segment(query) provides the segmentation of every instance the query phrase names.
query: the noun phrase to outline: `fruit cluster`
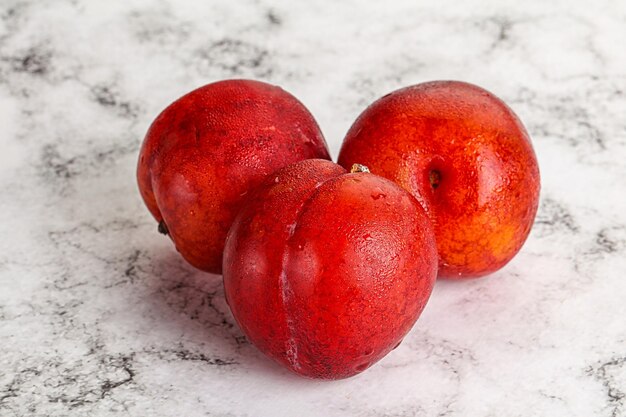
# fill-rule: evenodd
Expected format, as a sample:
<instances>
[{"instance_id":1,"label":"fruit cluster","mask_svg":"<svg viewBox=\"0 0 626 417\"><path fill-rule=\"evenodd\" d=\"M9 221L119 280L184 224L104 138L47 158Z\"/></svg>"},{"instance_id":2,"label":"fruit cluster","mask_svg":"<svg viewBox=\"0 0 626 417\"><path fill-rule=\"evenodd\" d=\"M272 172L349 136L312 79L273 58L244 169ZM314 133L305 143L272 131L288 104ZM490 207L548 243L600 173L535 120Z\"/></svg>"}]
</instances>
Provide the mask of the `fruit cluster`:
<instances>
[{"instance_id":1,"label":"fruit cluster","mask_svg":"<svg viewBox=\"0 0 626 417\"><path fill-rule=\"evenodd\" d=\"M539 171L530 139L519 119L501 100L483 89L467 83L451 81L429 82L395 91L374 102L358 117L346 136L336 165L331 162L324 138L314 118L296 98L278 87L251 80L226 80L194 90L168 106L151 125L140 152L137 174L140 192L162 233L168 234L183 257L195 267L213 273L223 273L226 298L234 316L244 333L261 351L298 374L316 378L333 379L349 377L365 370L397 346L418 318L430 296L436 277L459 278L479 277L502 268L520 249L529 234L536 213L539 194Z\"/></svg>"}]
</instances>

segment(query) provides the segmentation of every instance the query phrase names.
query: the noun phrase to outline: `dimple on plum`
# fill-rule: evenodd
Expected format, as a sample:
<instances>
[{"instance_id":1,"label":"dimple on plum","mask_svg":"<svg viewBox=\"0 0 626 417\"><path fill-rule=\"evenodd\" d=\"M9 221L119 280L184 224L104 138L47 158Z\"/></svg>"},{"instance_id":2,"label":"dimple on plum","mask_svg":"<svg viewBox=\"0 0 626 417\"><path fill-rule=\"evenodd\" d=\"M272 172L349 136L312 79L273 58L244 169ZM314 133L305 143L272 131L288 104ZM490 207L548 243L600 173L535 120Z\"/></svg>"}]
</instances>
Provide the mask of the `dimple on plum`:
<instances>
[{"instance_id":1,"label":"dimple on plum","mask_svg":"<svg viewBox=\"0 0 626 417\"><path fill-rule=\"evenodd\" d=\"M389 180L366 172L349 173L338 165L320 159L297 162L270 175L249 197L235 220L227 238L223 265L225 293L234 316L245 334L261 351L298 374L316 378L333 379L349 377L363 371L391 351L411 328L427 302L436 276L437 258L433 232L425 212L412 196Z\"/></svg>"}]
</instances>

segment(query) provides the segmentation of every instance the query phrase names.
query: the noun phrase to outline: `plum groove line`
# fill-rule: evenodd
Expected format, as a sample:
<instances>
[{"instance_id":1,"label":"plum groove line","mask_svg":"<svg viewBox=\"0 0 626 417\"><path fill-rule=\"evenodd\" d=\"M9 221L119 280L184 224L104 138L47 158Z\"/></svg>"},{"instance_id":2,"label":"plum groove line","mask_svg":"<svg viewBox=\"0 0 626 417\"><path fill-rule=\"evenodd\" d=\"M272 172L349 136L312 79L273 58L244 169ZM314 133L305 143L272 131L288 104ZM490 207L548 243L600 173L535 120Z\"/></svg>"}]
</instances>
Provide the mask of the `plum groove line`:
<instances>
[{"instance_id":1,"label":"plum groove line","mask_svg":"<svg viewBox=\"0 0 626 417\"><path fill-rule=\"evenodd\" d=\"M288 227L288 234L281 259L281 268L278 280L281 291L281 298L286 325L288 333L285 350L287 359L294 369L299 370L301 367L298 361L298 349L295 340L295 335L294 324L288 313L287 303L287 299L289 295L289 283L287 277L286 271L289 260L289 249L290 243L295 233L302 216L306 212L306 208L320 192L322 187L329 181L338 177L331 177L316 183L313 189L296 211L294 221Z\"/></svg>"}]
</instances>

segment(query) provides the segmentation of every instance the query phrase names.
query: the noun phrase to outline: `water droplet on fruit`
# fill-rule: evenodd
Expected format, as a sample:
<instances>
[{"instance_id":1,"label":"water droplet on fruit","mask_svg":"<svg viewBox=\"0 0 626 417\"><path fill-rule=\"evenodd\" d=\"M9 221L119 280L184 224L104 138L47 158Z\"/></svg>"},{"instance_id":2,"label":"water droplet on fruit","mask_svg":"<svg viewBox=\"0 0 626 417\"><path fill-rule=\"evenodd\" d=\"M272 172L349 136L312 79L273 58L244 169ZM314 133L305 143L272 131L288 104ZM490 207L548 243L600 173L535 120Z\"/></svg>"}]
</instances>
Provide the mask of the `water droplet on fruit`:
<instances>
[{"instance_id":1,"label":"water droplet on fruit","mask_svg":"<svg viewBox=\"0 0 626 417\"><path fill-rule=\"evenodd\" d=\"M371 193L371 197L375 200L377 200L381 198L381 197L385 198L386 196L387 195L381 192L377 192L372 194Z\"/></svg>"},{"instance_id":2,"label":"water droplet on fruit","mask_svg":"<svg viewBox=\"0 0 626 417\"><path fill-rule=\"evenodd\" d=\"M275 177L274 181L275 183L279 183L280 181L279 177Z\"/></svg>"},{"instance_id":3,"label":"water droplet on fruit","mask_svg":"<svg viewBox=\"0 0 626 417\"><path fill-rule=\"evenodd\" d=\"M373 354L373 350L372 348L368 348L364 353L364 356L369 356Z\"/></svg>"},{"instance_id":4,"label":"water droplet on fruit","mask_svg":"<svg viewBox=\"0 0 626 417\"><path fill-rule=\"evenodd\" d=\"M370 233L363 235L363 239L366 241L370 241L374 239L372 237Z\"/></svg>"}]
</instances>

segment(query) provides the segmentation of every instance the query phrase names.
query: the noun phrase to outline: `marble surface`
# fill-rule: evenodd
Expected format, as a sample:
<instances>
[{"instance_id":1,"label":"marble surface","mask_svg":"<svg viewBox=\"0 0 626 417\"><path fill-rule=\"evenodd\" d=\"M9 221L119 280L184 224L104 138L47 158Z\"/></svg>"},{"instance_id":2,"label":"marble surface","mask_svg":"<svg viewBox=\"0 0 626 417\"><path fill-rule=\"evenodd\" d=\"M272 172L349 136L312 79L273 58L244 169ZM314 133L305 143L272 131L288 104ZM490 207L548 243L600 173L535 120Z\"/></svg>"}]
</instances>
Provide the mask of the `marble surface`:
<instances>
[{"instance_id":1,"label":"marble surface","mask_svg":"<svg viewBox=\"0 0 626 417\"><path fill-rule=\"evenodd\" d=\"M298 2L261 0L176 2L169 0L86 1L1 0L0 9L0 416L7 416L530 416L626 416L626 47L626 5L623 1L476 1ZM357 377L332 383L300 379L267 360L244 339L225 305L220 277L203 274L186 265L156 228L137 192L134 175L138 146L151 120L168 102L204 83L230 77L256 78L279 84L299 97L316 116L336 157L342 138L354 118L371 100L402 86L433 79L461 79L484 86L507 101L525 122L534 140L543 178L541 205L534 230L519 256L500 272L481 280L438 283L426 310L403 344L377 365Z\"/></svg>"}]
</instances>

